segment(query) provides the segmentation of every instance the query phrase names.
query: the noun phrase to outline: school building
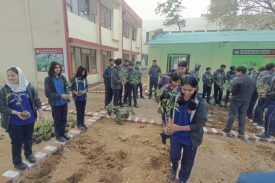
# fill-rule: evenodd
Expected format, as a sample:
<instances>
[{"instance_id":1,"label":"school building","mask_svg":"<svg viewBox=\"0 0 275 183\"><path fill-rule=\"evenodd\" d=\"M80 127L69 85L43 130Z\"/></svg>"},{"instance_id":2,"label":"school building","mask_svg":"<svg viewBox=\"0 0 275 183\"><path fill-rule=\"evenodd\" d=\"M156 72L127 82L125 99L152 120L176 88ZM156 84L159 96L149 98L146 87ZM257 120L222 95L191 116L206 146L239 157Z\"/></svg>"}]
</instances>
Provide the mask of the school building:
<instances>
[{"instance_id":1,"label":"school building","mask_svg":"<svg viewBox=\"0 0 275 183\"><path fill-rule=\"evenodd\" d=\"M161 30L157 30L148 33L148 43L149 67L152 63L152 60L157 59L163 73L171 69L176 68L179 61L184 60L189 63L189 70L194 69L195 64L201 64L200 76L205 72L206 67L211 67L213 72L222 64L227 65L227 71L230 66L238 66L243 65L249 68L254 67L258 68L270 62L275 62L275 31L222 31L200 32L184 32L178 33L164 32Z\"/></svg>"},{"instance_id":2,"label":"school building","mask_svg":"<svg viewBox=\"0 0 275 183\"><path fill-rule=\"evenodd\" d=\"M87 67L88 71L88 79L90 84L98 82L102 80L102 73L104 68L108 62L109 58L118 58L129 59L133 61L140 60L142 52L142 19L122 0L19 0L1 0L0 13L0 36L1 48L0 61L1 65L0 70L0 84L6 81L6 69L11 66L17 66L21 67L30 81L36 86L43 88L44 79L47 75L48 66L51 61L59 61L64 67L64 74L68 79L75 73L78 66L82 65Z\"/></svg>"}]
</instances>

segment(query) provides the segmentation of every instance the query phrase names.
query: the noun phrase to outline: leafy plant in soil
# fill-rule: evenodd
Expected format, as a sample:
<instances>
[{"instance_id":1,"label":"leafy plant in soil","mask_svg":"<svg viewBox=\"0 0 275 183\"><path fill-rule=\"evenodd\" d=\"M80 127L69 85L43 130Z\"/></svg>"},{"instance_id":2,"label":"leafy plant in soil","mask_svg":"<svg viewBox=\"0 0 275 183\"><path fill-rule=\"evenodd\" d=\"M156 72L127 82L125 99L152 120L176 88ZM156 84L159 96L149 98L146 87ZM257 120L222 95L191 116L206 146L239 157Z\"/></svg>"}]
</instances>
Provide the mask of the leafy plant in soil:
<instances>
[{"instance_id":1,"label":"leafy plant in soil","mask_svg":"<svg viewBox=\"0 0 275 183\"><path fill-rule=\"evenodd\" d=\"M121 69L118 74L119 76L119 80L120 78L121 82L125 83L126 82L128 78L128 74L126 70L122 69Z\"/></svg>"},{"instance_id":2,"label":"leafy plant in soil","mask_svg":"<svg viewBox=\"0 0 275 183\"><path fill-rule=\"evenodd\" d=\"M124 121L129 118L130 114L132 115L136 115L135 114L132 107L126 107L122 108L117 106L113 106L112 104L109 104L106 108L108 115L112 115L110 114L114 113L116 117L115 120L118 124L123 124Z\"/></svg>"},{"instance_id":3,"label":"leafy plant in soil","mask_svg":"<svg viewBox=\"0 0 275 183\"><path fill-rule=\"evenodd\" d=\"M52 138L54 134L53 131L53 121L49 120L46 121L42 123L37 123L37 125L35 127L33 135L33 140L35 143L39 143L43 140L47 141L51 139L51 136Z\"/></svg>"},{"instance_id":4,"label":"leafy plant in soil","mask_svg":"<svg viewBox=\"0 0 275 183\"><path fill-rule=\"evenodd\" d=\"M232 80L226 80L224 84L223 83L223 87L224 91L230 91L233 85L234 81L234 79L230 79Z\"/></svg>"},{"instance_id":5,"label":"leafy plant in soil","mask_svg":"<svg viewBox=\"0 0 275 183\"><path fill-rule=\"evenodd\" d=\"M258 92L260 97L264 98L264 97L269 90L270 89L269 85L265 82L261 80L257 80L256 85L257 92Z\"/></svg>"},{"instance_id":6,"label":"leafy plant in soil","mask_svg":"<svg viewBox=\"0 0 275 183\"><path fill-rule=\"evenodd\" d=\"M20 108L21 108L23 112L22 111L21 115L24 121L25 120L26 120L30 118L31 116L30 112L24 109L23 105L22 104L22 96L26 96L29 97L24 93L20 92L16 93L17 92L10 92L12 93L7 93L6 98L6 104L10 104L14 102L16 102L16 106L20 106ZM13 96L16 98L10 99Z\"/></svg>"},{"instance_id":7,"label":"leafy plant in soil","mask_svg":"<svg viewBox=\"0 0 275 183\"><path fill-rule=\"evenodd\" d=\"M67 127L69 127L74 128L76 124L77 120L77 118L75 114L68 114L67 119Z\"/></svg>"}]
</instances>

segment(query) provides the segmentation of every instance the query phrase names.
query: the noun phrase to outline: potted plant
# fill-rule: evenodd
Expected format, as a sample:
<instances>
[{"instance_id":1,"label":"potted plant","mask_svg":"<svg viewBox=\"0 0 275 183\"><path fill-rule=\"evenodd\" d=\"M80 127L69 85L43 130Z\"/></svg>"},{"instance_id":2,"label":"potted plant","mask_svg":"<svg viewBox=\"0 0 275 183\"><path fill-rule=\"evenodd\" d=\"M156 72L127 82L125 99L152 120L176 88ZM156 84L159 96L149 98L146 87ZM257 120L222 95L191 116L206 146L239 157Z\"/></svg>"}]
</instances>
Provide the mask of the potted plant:
<instances>
[{"instance_id":1,"label":"potted plant","mask_svg":"<svg viewBox=\"0 0 275 183\"><path fill-rule=\"evenodd\" d=\"M121 69L118 74L120 79L122 83L126 83L126 82L128 78L128 74L126 70L122 69Z\"/></svg>"},{"instance_id":2,"label":"potted plant","mask_svg":"<svg viewBox=\"0 0 275 183\"><path fill-rule=\"evenodd\" d=\"M22 96L24 96L24 95L28 97L25 93L18 92L20 93L10 92L12 93L7 93L6 98L6 103L8 104L12 104L10 103L16 102L16 106L20 106L22 110L21 117L24 119L22 120L26 120L30 118L31 116L30 112L24 109L23 105L22 104ZM14 96L14 98L13 99L9 99L12 97Z\"/></svg>"},{"instance_id":3,"label":"potted plant","mask_svg":"<svg viewBox=\"0 0 275 183\"><path fill-rule=\"evenodd\" d=\"M261 80L257 80L256 84L256 88L258 93L261 98L266 98L266 95L270 88L268 84L265 82Z\"/></svg>"}]
</instances>

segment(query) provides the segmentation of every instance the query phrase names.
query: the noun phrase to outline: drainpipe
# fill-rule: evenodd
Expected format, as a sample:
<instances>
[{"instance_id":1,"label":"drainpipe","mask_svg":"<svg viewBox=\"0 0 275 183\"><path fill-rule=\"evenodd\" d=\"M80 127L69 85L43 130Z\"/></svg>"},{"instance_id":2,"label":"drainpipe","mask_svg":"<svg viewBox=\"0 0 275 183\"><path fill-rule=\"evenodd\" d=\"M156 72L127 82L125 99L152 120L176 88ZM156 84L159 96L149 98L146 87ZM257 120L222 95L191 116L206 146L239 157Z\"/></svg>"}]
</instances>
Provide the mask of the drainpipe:
<instances>
[{"instance_id":1,"label":"drainpipe","mask_svg":"<svg viewBox=\"0 0 275 183\"><path fill-rule=\"evenodd\" d=\"M37 89L39 87L38 76L36 61L35 57L34 48L33 34L32 30L32 26L30 13L30 9L29 0L26 0L25 6L26 10L27 18L27 22L29 37L31 43L32 53L33 57L34 65L35 70L34 70L36 78L36 85Z\"/></svg>"},{"instance_id":2,"label":"drainpipe","mask_svg":"<svg viewBox=\"0 0 275 183\"><path fill-rule=\"evenodd\" d=\"M68 22L67 11L66 0L64 0L62 1L63 13L64 29L65 34L65 38L66 52L67 62L68 74L68 78L71 79L72 75L72 67L70 54L69 37L69 33ZM66 61L65 59L64 62Z\"/></svg>"}]
</instances>

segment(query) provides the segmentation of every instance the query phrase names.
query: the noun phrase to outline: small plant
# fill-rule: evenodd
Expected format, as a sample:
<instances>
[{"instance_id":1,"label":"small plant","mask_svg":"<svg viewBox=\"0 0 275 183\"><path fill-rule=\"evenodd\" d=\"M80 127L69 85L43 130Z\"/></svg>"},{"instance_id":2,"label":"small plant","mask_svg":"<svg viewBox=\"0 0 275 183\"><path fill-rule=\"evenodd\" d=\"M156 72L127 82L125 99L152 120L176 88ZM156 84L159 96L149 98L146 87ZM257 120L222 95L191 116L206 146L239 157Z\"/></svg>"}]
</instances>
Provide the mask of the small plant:
<instances>
[{"instance_id":1,"label":"small plant","mask_svg":"<svg viewBox=\"0 0 275 183\"><path fill-rule=\"evenodd\" d=\"M49 120L48 120L43 123L37 123L35 127L33 135L33 139L35 143L39 143L43 140L47 141L51 139L54 135L53 130L53 121Z\"/></svg>"},{"instance_id":2,"label":"small plant","mask_svg":"<svg viewBox=\"0 0 275 183\"><path fill-rule=\"evenodd\" d=\"M258 92L260 97L265 98L266 94L270 89L269 85L265 82L261 80L257 80L256 85L257 92Z\"/></svg>"},{"instance_id":3,"label":"small plant","mask_svg":"<svg viewBox=\"0 0 275 183\"><path fill-rule=\"evenodd\" d=\"M111 115L113 111L113 113L114 113L116 117L115 119L118 124L122 124L123 122L124 121L129 118L130 114L132 115L136 115L135 114L132 107L127 107L121 108L117 106L113 106L112 104L109 104L106 108L108 115Z\"/></svg>"},{"instance_id":4,"label":"small plant","mask_svg":"<svg viewBox=\"0 0 275 183\"><path fill-rule=\"evenodd\" d=\"M20 92L19 93L11 92L12 93L7 93L6 98L6 104L10 104L14 102L16 102L16 106L20 106L22 110L21 117L22 115L23 120L26 120L30 118L31 116L30 112L24 109L22 102L23 102L22 100L22 96L24 96L28 97L29 96L24 93ZM13 96L15 97L13 99L9 99Z\"/></svg>"},{"instance_id":5,"label":"small plant","mask_svg":"<svg viewBox=\"0 0 275 183\"><path fill-rule=\"evenodd\" d=\"M164 112L165 114L166 124L168 124L169 120L171 117L170 115L172 110L174 110L174 109L178 111L179 109L179 104L175 101L176 102L172 102L175 100L176 96L176 92L172 91L168 92L168 97L160 101L160 103L161 109L160 109L162 113ZM169 134L165 128L165 133L169 135Z\"/></svg>"},{"instance_id":6,"label":"small plant","mask_svg":"<svg viewBox=\"0 0 275 183\"><path fill-rule=\"evenodd\" d=\"M232 80L226 80L224 84L223 85L223 89L226 91L230 91L233 85L234 81L234 79L230 79Z\"/></svg>"},{"instance_id":7,"label":"small plant","mask_svg":"<svg viewBox=\"0 0 275 183\"><path fill-rule=\"evenodd\" d=\"M121 82L125 83L126 82L128 78L128 74L126 70L122 69L121 69L118 74L119 74L119 78L121 81Z\"/></svg>"}]
</instances>

